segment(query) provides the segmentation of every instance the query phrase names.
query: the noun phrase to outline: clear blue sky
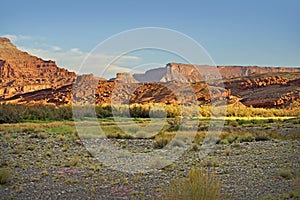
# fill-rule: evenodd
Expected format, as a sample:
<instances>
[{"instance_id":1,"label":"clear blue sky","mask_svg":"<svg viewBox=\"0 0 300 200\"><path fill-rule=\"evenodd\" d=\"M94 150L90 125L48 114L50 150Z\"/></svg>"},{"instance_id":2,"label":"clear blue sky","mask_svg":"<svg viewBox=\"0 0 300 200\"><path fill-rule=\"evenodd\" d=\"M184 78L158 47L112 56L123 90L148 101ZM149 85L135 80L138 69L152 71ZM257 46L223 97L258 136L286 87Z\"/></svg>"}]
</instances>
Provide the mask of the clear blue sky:
<instances>
[{"instance_id":1,"label":"clear blue sky","mask_svg":"<svg viewBox=\"0 0 300 200\"><path fill-rule=\"evenodd\" d=\"M72 56L63 61L61 57L69 52L88 52L98 43L115 34L129 29L143 27L161 27L173 29L186 34L194 39L204 47L218 65L229 65L234 64L249 65L288 66L300 66L300 0L255 0L197 1L167 1L159 0L143 1L139 0L81 1L54 0L48 1L24 1L9 0L1 2L0 22L1 26L0 36L9 35L13 38L16 45L31 52L57 60L60 65L76 65L77 61L72 63Z\"/></svg>"}]
</instances>

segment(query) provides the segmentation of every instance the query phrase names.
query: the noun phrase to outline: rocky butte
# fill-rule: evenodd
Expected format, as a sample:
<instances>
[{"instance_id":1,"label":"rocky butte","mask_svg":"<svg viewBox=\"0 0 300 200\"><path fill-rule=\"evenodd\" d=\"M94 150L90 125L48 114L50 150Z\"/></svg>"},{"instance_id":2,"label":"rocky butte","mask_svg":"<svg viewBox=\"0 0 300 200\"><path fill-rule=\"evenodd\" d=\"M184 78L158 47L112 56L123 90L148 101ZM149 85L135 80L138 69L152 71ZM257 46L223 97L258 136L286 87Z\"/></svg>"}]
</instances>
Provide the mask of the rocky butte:
<instances>
[{"instance_id":1,"label":"rocky butte","mask_svg":"<svg viewBox=\"0 0 300 200\"><path fill-rule=\"evenodd\" d=\"M79 75L57 66L54 61L47 61L19 50L6 38L0 38L0 103L15 103L32 104L32 103L61 105L70 104L74 101L81 104L140 103L188 104L196 99L200 105L207 104L221 100L240 105L259 107L287 107L293 105L300 105L300 68L272 67L248 66L218 66L214 67L205 65L196 65L176 63L169 63L164 67L149 70L142 74L117 73L116 77L109 80L96 77L91 74L87 75ZM193 94L188 94L192 91Z\"/></svg>"},{"instance_id":2,"label":"rocky butte","mask_svg":"<svg viewBox=\"0 0 300 200\"><path fill-rule=\"evenodd\" d=\"M74 72L69 72L68 70L57 67L54 61L46 61L34 56L32 56L25 52L19 50L11 43L9 39L5 38L0 38L0 98L4 99L8 99L14 96L42 90L49 89L55 90L72 84L76 75Z\"/></svg>"}]
</instances>

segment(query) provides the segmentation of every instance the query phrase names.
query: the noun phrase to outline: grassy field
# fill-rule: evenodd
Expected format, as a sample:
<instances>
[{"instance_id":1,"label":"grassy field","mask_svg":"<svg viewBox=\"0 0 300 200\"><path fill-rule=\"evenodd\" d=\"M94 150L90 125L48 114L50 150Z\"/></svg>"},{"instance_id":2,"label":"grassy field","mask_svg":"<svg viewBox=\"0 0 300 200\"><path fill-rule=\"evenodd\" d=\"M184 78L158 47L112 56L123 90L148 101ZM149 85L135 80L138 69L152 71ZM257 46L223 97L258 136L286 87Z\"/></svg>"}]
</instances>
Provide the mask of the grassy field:
<instances>
[{"instance_id":1,"label":"grassy field","mask_svg":"<svg viewBox=\"0 0 300 200\"><path fill-rule=\"evenodd\" d=\"M0 132L8 133L17 132L26 132L46 134L71 135L75 137L104 137L122 139L128 139L145 138L158 140L171 140L173 136L179 132L182 134L189 135L189 130L196 131L196 135L194 139L194 143L201 144L213 121L219 121L224 126L220 136L219 143L228 143L249 141L247 142L271 139L298 139L300 138L299 134L285 135L280 134L280 128L291 128L295 125L300 124L300 118L294 117L284 117L232 117L216 118L204 117L191 119L186 122L179 118L171 118L163 119L157 118L153 119L145 118L124 118L120 117L114 118L102 118L98 119L88 118L78 122L70 121L49 121L35 120L18 123L8 123L0 124Z\"/></svg>"},{"instance_id":2,"label":"grassy field","mask_svg":"<svg viewBox=\"0 0 300 200\"><path fill-rule=\"evenodd\" d=\"M12 123L36 120L47 121L79 120L96 117L105 121L105 119L113 117L119 117L124 118L133 117L137 119L142 118L161 118L165 116L169 118L182 117L189 118L194 117L198 118L213 117L225 117L248 118L254 118L261 117L265 118L284 117L300 117L300 111L299 107L278 109L272 108L268 109L262 108L256 108L241 106L236 107L234 106L221 106L217 107L205 106L183 106L175 105L153 104L147 104L143 105L139 104L117 106L103 105L91 106L93 105L79 106L59 106L59 107L47 105L20 105L8 104L6 105L0 105L0 123Z\"/></svg>"}]
</instances>

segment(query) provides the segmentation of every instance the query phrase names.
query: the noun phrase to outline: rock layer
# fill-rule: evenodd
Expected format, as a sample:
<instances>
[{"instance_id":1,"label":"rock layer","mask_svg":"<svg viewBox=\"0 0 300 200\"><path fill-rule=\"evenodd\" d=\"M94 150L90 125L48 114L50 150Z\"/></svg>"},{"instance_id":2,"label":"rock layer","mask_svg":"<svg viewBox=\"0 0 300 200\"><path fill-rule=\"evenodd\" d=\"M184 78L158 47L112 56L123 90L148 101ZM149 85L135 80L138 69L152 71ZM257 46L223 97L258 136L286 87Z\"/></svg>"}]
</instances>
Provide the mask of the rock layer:
<instances>
[{"instance_id":1,"label":"rock layer","mask_svg":"<svg viewBox=\"0 0 300 200\"><path fill-rule=\"evenodd\" d=\"M0 38L0 98L9 98L13 96L35 91L47 89L57 89L64 86L69 85L73 82L75 77L75 73L62 68L57 67L54 61L46 61L34 56L32 56L25 52L19 50L11 43L9 39L5 38Z\"/></svg>"},{"instance_id":2,"label":"rock layer","mask_svg":"<svg viewBox=\"0 0 300 200\"><path fill-rule=\"evenodd\" d=\"M97 78L91 74L87 75L77 75L73 72L57 67L54 61L46 61L19 50L7 38L0 38L0 103L32 103L53 104L58 105L75 103L86 104L99 104L122 103L120 104L140 103L191 104L198 100L198 104L209 104L217 101L232 103L239 105L243 104L247 106L262 107L284 107L292 105L300 105L300 68L284 68L249 66L219 66L215 67L204 65L195 65L176 63L169 63L163 68L152 69L142 74L117 73L116 77L108 81L102 78Z\"/></svg>"},{"instance_id":3,"label":"rock layer","mask_svg":"<svg viewBox=\"0 0 300 200\"><path fill-rule=\"evenodd\" d=\"M214 66L216 67L205 65L196 65L176 63L169 63L165 66L167 67L154 69L148 71L144 74L135 74L133 75L135 79L141 82L159 82L178 81L178 80L186 82L197 82L205 80L205 81L210 80L223 78L224 79L228 79L238 77L242 77L260 74L271 73L296 72L300 72L300 68L273 67L246 66Z\"/></svg>"}]
</instances>

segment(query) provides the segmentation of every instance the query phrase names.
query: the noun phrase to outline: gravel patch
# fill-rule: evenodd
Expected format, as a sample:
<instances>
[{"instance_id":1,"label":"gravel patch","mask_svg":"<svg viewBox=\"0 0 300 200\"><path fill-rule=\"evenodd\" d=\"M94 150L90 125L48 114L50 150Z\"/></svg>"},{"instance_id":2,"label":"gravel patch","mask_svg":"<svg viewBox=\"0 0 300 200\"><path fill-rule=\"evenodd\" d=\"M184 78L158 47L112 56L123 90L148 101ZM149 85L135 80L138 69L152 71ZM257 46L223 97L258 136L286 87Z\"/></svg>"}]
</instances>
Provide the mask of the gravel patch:
<instances>
[{"instance_id":1,"label":"gravel patch","mask_svg":"<svg viewBox=\"0 0 300 200\"><path fill-rule=\"evenodd\" d=\"M222 183L222 199L259 199L271 195L277 198L285 199L287 193L296 189L295 182L300 173L300 142L296 140L274 140L226 145L219 144L203 159L199 159L199 151L188 150L181 157L170 165L159 169L154 169L150 172L128 173L112 169L100 162L88 152L83 144L97 145L101 139L91 139L81 142L69 136L62 137L54 134L41 137L35 133L0 133L1 139L0 146L1 150L0 161L0 167L7 167L11 169L11 178L9 182L0 186L0 199L132 199L158 199L163 191L170 183L178 178L186 176L192 167L203 167L216 174ZM120 139L109 139L109 142L117 148L125 149L132 153L146 153L153 152L153 140L139 139L132 140ZM282 177L280 171L290 171L290 177Z\"/></svg>"}]
</instances>

